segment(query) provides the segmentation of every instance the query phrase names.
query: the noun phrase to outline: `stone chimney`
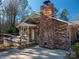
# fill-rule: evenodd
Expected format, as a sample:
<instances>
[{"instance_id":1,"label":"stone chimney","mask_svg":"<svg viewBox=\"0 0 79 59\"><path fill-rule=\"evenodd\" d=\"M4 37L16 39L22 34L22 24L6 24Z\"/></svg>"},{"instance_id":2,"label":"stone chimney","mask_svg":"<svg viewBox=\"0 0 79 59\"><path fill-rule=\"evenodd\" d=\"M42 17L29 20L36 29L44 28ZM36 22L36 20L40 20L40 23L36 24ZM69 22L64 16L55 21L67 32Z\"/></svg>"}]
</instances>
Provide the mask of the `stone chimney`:
<instances>
[{"instance_id":1,"label":"stone chimney","mask_svg":"<svg viewBox=\"0 0 79 59\"><path fill-rule=\"evenodd\" d=\"M40 9L41 9L40 12L41 14L46 16L50 16L54 17L54 5L48 0L44 2L43 3L43 4Z\"/></svg>"}]
</instances>

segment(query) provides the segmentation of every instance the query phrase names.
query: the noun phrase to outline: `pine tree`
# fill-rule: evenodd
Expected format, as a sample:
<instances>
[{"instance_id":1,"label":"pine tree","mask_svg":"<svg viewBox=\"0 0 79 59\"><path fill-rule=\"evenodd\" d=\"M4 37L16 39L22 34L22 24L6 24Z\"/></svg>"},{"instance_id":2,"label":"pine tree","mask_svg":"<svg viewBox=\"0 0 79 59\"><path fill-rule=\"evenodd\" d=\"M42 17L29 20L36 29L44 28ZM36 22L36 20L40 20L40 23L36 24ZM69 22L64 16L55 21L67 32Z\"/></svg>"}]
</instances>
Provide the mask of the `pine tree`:
<instances>
[{"instance_id":1,"label":"pine tree","mask_svg":"<svg viewBox=\"0 0 79 59\"><path fill-rule=\"evenodd\" d=\"M68 21L68 10L67 9L63 9L61 13L59 18L63 20Z\"/></svg>"}]
</instances>

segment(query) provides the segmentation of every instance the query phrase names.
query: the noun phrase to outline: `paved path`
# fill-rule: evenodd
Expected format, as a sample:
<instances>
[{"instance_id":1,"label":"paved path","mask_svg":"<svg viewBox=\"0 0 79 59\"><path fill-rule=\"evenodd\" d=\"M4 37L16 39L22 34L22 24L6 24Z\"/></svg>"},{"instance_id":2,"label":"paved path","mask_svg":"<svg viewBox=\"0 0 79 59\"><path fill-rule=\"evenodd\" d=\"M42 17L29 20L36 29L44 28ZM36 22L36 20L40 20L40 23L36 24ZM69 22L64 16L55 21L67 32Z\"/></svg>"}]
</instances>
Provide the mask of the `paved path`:
<instances>
[{"instance_id":1,"label":"paved path","mask_svg":"<svg viewBox=\"0 0 79 59\"><path fill-rule=\"evenodd\" d=\"M32 47L20 50L18 49L12 49L2 52L0 52L0 59L65 59L66 53L66 51L58 50L51 50L43 48L36 46L34 47Z\"/></svg>"}]
</instances>

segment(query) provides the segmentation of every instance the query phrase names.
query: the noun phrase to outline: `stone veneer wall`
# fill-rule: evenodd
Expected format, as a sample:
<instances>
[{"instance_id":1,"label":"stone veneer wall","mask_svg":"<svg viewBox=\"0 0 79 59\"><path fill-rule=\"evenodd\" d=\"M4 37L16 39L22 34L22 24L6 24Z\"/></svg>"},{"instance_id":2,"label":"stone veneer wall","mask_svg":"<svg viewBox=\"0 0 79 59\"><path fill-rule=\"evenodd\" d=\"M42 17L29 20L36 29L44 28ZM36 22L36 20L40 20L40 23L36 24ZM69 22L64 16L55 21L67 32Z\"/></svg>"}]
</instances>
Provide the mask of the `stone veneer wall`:
<instances>
[{"instance_id":1,"label":"stone veneer wall","mask_svg":"<svg viewBox=\"0 0 79 59\"><path fill-rule=\"evenodd\" d=\"M39 44L40 46L50 48L56 48L65 49L69 49L71 45L71 41L69 37L68 24L54 19L52 19L46 16L42 16L42 19L40 21L39 34L39 39L38 37Z\"/></svg>"},{"instance_id":2,"label":"stone veneer wall","mask_svg":"<svg viewBox=\"0 0 79 59\"><path fill-rule=\"evenodd\" d=\"M50 3L46 4L45 4L41 6L41 8L40 15L41 13L40 20L40 24L38 25L39 29L39 30L38 34L39 32L38 36L39 34L38 39L37 41L40 46L50 48L57 48L69 50L71 47L71 41L73 40L72 37L72 36L75 37L72 35L75 35L74 32L75 34L74 30L75 31L73 26L73 30L72 31L72 27L69 25L69 23L61 21L51 18L49 18L54 16L54 11L55 13L54 8L54 6Z\"/></svg>"},{"instance_id":3,"label":"stone veneer wall","mask_svg":"<svg viewBox=\"0 0 79 59\"><path fill-rule=\"evenodd\" d=\"M54 25L55 23L54 28L55 26L54 31L54 44L56 48L67 49L68 50L69 49L71 45L71 41L69 33L68 24L64 22L58 21L54 19Z\"/></svg>"},{"instance_id":4,"label":"stone veneer wall","mask_svg":"<svg viewBox=\"0 0 79 59\"><path fill-rule=\"evenodd\" d=\"M69 31L71 35L70 34L71 38L72 41L71 41L73 45L73 43L76 39L77 40L78 33L78 29L77 26L73 25L71 25L69 26L70 30L71 31Z\"/></svg>"},{"instance_id":5,"label":"stone veneer wall","mask_svg":"<svg viewBox=\"0 0 79 59\"><path fill-rule=\"evenodd\" d=\"M51 3L47 3L49 4L45 4L41 6L41 11L40 11L43 15L48 16L55 16L55 12L54 5Z\"/></svg>"}]
</instances>

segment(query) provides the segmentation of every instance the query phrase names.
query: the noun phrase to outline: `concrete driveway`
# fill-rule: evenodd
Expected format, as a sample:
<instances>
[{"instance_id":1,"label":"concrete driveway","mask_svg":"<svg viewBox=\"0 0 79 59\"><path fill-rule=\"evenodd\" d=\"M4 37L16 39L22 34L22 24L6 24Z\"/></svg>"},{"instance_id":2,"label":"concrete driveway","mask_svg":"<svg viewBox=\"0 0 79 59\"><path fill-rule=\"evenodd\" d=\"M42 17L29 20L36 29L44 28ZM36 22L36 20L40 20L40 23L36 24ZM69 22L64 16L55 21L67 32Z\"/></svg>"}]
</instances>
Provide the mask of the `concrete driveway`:
<instances>
[{"instance_id":1,"label":"concrete driveway","mask_svg":"<svg viewBox=\"0 0 79 59\"><path fill-rule=\"evenodd\" d=\"M19 50L20 49L10 49L6 51L2 52L0 52L0 59L66 59L67 58L66 53L68 52L61 50L51 50L44 48L42 48L38 46L33 46L35 47L31 47Z\"/></svg>"}]
</instances>

